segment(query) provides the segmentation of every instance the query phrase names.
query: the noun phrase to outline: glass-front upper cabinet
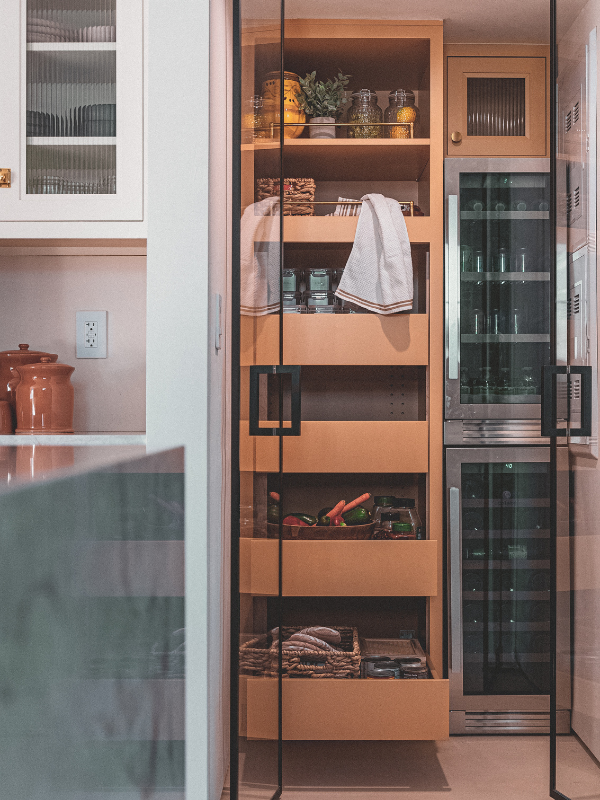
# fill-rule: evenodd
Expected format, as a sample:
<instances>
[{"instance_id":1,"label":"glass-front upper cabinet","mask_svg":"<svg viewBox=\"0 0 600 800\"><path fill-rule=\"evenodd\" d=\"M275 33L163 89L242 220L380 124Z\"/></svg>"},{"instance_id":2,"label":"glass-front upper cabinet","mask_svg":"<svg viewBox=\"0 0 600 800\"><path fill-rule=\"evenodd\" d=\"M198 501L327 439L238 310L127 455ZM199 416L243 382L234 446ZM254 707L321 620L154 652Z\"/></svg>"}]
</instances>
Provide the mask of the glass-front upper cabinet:
<instances>
[{"instance_id":1,"label":"glass-front upper cabinet","mask_svg":"<svg viewBox=\"0 0 600 800\"><path fill-rule=\"evenodd\" d=\"M446 163L448 269L447 274L447 306L446 419L534 419L540 417L541 369L550 360L550 180L545 159L521 160L509 159L461 160Z\"/></svg>"},{"instance_id":2,"label":"glass-front upper cabinet","mask_svg":"<svg viewBox=\"0 0 600 800\"><path fill-rule=\"evenodd\" d=\"M3 78L0 88L4 122L0 130L0 214L3 221L141 220L143 210L143 0L24 0L20 3L3 4L5 43L3 50Z\"/></svg>"}]
</instances>

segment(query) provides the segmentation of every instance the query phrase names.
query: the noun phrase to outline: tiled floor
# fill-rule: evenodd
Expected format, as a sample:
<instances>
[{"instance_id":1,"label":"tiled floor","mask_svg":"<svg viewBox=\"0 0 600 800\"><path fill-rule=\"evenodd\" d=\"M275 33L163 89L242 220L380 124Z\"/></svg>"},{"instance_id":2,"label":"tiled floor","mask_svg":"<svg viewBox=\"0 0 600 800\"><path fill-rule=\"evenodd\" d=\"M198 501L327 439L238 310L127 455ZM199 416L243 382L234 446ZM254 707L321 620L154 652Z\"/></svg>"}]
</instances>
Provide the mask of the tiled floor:
<instances>
[{"instance_id":1,"label":"tiled floor","mask_svg":"<svg viewBox=\"0 0 600 800\"><path fill-rule=\"evenodd\" d=\"M284 800L391 800L396 797L402 800L440 800L440 795L449 796L450 800L544 800L548 799L549 746L547 737L509 736L464 736L441 742L301 742L287 743L284 752ZM573 800L600 800L600 769L574 737L562 737L559 744L558 787ZM273 751L261 746L245 759L243 769L246 785L242 800L269 800L272 791L262 783L266 775L266 766L260 768L259 759L265 758L272 763ZM229 796L225 790L223 800Z\"/></svg>"}]
</instances>

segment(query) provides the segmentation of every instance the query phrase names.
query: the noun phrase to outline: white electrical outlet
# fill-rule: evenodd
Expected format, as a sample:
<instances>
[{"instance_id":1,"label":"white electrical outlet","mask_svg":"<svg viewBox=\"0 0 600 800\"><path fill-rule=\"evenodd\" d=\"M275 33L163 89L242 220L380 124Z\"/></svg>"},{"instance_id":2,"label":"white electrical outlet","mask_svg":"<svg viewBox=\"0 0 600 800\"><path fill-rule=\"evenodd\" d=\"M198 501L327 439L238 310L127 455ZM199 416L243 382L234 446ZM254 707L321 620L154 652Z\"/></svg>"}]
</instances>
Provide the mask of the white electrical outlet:
<instances>
[{"instance_id":1,"label":"white electrical outlet","mask_svg":"<svg viewBox=\"0 0 600 800\"><path fill-rule=\"evenodd\" d=\"M76 314L76 358L107 358L107 311L78 311Z\"/></svg>"}]
</instances>

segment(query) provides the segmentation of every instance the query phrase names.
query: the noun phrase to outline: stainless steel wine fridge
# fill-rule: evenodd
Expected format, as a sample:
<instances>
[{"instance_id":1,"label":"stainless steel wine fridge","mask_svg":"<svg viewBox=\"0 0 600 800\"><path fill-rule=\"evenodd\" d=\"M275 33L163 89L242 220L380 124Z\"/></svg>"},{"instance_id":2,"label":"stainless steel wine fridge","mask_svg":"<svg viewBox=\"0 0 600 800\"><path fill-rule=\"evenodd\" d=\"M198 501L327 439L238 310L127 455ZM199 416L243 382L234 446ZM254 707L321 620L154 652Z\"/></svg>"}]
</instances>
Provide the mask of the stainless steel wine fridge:
<instances>
[{"instance_id":1,"label":"stainless steel wine fridge","mask_svg":"<svg viewBox=\"0 0 600 800\"><path fill-rule=\"evenodd\" d=\"M449 570L449 660L451 733L548 733L550 728L551 656L551 503L555 502L549 440L541 435L542 370L551 360L551 251L549 162L544 159L447 159L446 164L446 401L445 418L446 470L446 506Z\"/></svg>"}]
</instances>

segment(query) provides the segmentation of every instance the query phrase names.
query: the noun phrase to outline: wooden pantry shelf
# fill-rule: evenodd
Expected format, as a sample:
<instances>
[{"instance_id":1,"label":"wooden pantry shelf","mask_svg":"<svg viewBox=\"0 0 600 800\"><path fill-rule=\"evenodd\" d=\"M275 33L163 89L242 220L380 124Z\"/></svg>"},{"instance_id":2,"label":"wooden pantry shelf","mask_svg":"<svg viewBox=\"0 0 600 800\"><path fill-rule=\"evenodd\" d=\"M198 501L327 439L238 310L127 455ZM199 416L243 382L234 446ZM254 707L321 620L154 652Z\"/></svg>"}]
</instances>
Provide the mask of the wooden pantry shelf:
<instances>
[{"instance_id":1,"label":"wooden pantry shelf","mask_svg":"<svg viewBox=\"0 0 600 800\"><path fill-rule=\"evenodd\" d=\"M314 596L319 597L365 597L434 596L438 595L437 564L438 544L435 540L381 541L286 541L282 541L282 595L288 597ZM279 543L276 539L242 538L240 542L240 592L248 594L274 596L278 594L278 563Z\"/></svg>"},{"instance_id":2,"label":"wooden pantry shelf","mask_svg":"<svg viewBox=\"0 0 600 800\"><path fill-rule=\"evenodd\" d=\"M426 473L428 469L428 435L429 423L425 421L302 421L300 437L283 436L283 471L297 473ZM250 436L248 421L243 419L240 423L240 470L248 472L274 472L279 470L279 442L276 436Z\"/></svg>"},{"instance_id":3,"label":"wooden pantry shelf","mask_svg":"<svg viewBox=\"0 0 600 800\"><path fill-rule=\"evenodd\" d=\"M355 238L358 217L302 216L285 216L284 221L284 242L289 243L297 242L326 243L330 242L341 243L353 243ZM435 221L430 216L415 217L405 216L409 239L411 243L430 243L438 233Z\"/></svg>"},{"instance_id":4,"label":"wooden pantry shelf","mask_svg":"<svg viewBox=\"0 0 600 800\"><path fill-rule=\"evenodd\" d=\"M439 678L432 668L433 679L424 680L312 679L282 679L283 740L317 740L340 741L373 740L440 740L449 738L449 692L448 681ZM277 717L277 701L278 683L277 678L241 677L240 698L246 707L247 737L259 739L276 739L278 730Z\"/></svg>"},{"instance_id":5,"label":"wooden pantry shelf","mask_svg":"<svg viewBox=\"0 0 600 800\"><path fill-rule=\"evenodd\" d=\"M383 139L345 139L325 140L300 138L286 140L283 147L284 171L286 175L312 177L321 181L344 181L351 175L353 181L418 181L428 164L430 148L429 139L395 140ZM254 154L255 175L268 175L273 161L272 150L259 147Z\"/></svg>"},{"instance_id":6,"label":"wooden pantry shelf","mask_svg":"<svg viewBox=\"0 0 600 800\"><path fill-rule=\"evenodd\" d=\"M306 365L427 365L429 352L429 316L425 314L402 314L389 316L370 314L317 315L313 314L292 315L283 314L283 363ZM268 315L261 317L241 316L241 340L240 365L279 363L279 315Z\"/></svg>"}]
</instances>

